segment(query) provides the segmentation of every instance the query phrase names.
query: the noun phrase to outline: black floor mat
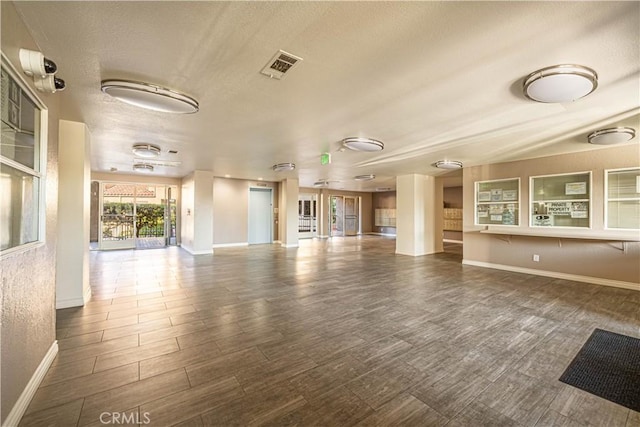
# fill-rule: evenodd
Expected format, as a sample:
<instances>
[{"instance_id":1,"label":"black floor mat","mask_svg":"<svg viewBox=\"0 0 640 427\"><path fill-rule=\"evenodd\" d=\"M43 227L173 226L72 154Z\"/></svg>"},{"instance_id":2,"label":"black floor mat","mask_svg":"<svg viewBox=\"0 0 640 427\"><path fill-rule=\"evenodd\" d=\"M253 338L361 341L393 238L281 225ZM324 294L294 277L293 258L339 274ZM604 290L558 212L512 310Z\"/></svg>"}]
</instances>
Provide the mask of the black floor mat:
<instances>
[{"instance_id":1,"label":"black floor mat","mask_svg":"<svg viewBox=\"0 0 640 427\"><path fill-rule=\"evenodd\" d=\"M593 333L561 376L560 381L634 410L640 412L640 339L599 329L595 329Z\"/></svg>"}]
</instances>

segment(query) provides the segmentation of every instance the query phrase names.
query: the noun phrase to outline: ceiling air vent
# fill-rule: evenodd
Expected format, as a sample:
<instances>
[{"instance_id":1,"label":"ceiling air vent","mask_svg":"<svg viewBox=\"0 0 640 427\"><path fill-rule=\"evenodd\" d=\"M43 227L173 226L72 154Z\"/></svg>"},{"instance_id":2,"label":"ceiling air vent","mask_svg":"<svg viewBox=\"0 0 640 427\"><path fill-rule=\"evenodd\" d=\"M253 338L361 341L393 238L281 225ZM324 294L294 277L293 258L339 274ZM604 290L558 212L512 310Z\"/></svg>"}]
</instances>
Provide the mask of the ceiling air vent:
<instances>
[{"instance_id":1,"label":"ceiling air vent","mask_svg":"<svg viewBox=\"0 0 640 427\"><path fill-rule=\"evenodd\" d=\"M297 64L303 60L303 59L299 57L281 50L279 50L261 71L261 73L271 78L280 79Z\"/></svg>"}]
</instances>

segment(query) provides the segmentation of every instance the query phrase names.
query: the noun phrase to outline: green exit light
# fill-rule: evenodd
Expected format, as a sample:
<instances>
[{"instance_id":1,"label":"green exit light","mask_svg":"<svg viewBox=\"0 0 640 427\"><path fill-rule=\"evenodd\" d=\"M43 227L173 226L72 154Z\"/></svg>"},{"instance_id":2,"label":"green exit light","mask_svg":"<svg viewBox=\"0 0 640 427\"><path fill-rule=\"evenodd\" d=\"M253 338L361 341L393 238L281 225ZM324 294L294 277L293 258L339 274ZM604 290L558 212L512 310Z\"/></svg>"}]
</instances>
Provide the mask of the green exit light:
<instances>
[{"instance_id":1,"label":"green exit light","mask_svg":"<svg viewBox=\"0 0 640 427\"><path fill-rule=\"evenodd\" d=\"M331 163L331 157L330 153L323 153L321 156L321 165L326 165Z\"/></svg>"}]
</instances>

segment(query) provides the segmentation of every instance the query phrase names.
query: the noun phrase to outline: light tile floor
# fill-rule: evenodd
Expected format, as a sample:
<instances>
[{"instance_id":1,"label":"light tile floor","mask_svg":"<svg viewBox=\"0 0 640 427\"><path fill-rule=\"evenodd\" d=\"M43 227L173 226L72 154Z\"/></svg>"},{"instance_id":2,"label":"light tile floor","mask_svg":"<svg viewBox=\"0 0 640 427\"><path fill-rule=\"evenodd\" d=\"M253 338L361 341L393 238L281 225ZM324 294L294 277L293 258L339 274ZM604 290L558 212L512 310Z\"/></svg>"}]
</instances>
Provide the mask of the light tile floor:
<instances>
[{"instance_id":1,"label":"light tile floor","mask_svg":"<svg viewBox=\"0 0 640 427\"><path fill-rule=\"evenodd\" d=\"M178 248L140 251L91 252L92 299L84 308L58 310L59 353L21 423L25 426L52 425L62 426L146 423L159 426L258 425L345 426L349 425L486 426L640 426L639 413L564 384L556 380L596 327L640 338L640 292L461 265L460 247L448 245L449 253L414 258L394 255L395 240L374 236L328 240L304 240L296 250L267 245L215 250L215 255L193 257Z\"/></svg>"}]
</instances>

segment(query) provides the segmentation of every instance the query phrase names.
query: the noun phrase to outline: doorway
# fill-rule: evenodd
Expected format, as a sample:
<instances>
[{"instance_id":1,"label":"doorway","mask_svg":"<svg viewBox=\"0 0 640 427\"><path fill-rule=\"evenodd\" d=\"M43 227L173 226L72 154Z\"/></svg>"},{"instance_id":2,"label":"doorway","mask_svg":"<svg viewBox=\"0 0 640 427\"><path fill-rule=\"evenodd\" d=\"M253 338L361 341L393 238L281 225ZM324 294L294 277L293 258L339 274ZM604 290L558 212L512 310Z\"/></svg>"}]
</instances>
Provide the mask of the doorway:
<instances>
[{"instance_id":1,"label":"doorway","mask_svg":"<svg viewBox=\"0 0 640 427\"><path fill-rule=\"evenodd\" d=\"M330 226L329 228L331 237L338 236L355 236L359 233L361 228L360 223L360 197L342 196L330 196Z\"/></svg>"},{"instance_id":2,"label":"doorway","mask_svg":"<svg viewBox=\"0 0 640 427\"><path fill-rule=\"evenodd\" d=\"M272 243L272 188L250 188L249 196L248 235L248 244L261 244Z\"/></svg>"},{"instance_id":3,"label":"doorway","mask_svg":"<svg viewBox=\"0 0 640 427\"><path fill-rule=\"evenodd\" d=\"M314 238L317 234L317 195L313 194L299 194L298 207L298 238Z\"/></svg>"},{"instance_id":4,"label":"doorway","mask_svg":"<svg viewBox=\"0 0 640 427\"><path fill-rule=\"evenodd\" d=\"M102 250L123 249L143 249L162 248L168 245L176 245L177 213L177 202L175 196L178 187L172 186L122 183L116 182L100 182L98 185L100 214L98 224L98 248Z\"/></svg>"}]
</instances>

